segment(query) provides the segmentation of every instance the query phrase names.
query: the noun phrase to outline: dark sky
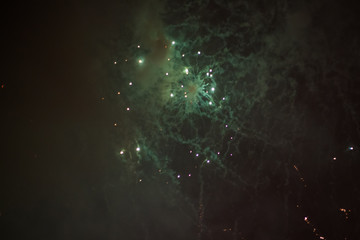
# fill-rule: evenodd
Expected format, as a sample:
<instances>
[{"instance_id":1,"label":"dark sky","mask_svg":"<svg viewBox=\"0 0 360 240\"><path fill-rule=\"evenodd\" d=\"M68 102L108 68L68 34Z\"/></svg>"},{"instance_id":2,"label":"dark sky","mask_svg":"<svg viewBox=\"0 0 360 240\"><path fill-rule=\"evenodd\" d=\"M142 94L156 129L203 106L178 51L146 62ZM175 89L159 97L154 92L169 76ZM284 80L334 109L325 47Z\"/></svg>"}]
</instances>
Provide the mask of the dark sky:
<instances>
[{"instance_id":1,"label":"dark sky","mask_svg":"<svg viewBox=\"0 0 360 240\"><path fill-rule=\"evenodd\" d=\"M4 8L1 16L3 57L0 97L1 114L0 177L0 239L287 239L356 239L360 235L359 190L360 108L359 61L360 57L358 8L355 3L318 1L276 1L275 5L263 1L120 1L18 2ZM191 74L183 73L186 67Z\"/></svg>"}]
</instances>

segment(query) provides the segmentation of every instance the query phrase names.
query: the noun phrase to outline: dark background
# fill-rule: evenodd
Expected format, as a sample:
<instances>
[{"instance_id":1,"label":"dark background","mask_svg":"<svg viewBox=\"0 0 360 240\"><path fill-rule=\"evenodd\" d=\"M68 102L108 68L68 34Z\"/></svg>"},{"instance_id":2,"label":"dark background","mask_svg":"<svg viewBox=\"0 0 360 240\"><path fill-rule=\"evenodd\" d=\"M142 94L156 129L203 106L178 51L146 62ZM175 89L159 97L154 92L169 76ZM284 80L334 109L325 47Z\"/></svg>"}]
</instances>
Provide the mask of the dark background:
<instances>
[{"instance_id":1,"label":"dark background","mask_svg":"<svg viewBox=\"0 0 360 240\"><path fill-rule=\"evenodd\" d=\"M136 28L137 9L143 2L47 2L18 2L3 8L1 17L2 33L2 73L0 95L1 118L0 122L1 142L0 151L0 239L198 239L197 213L186 205L187 201L199 201L193 195L197 196L198 188L166 186L151 181L140 187L128 180L127 170L117 160L114 148L113 121L118 117L115 104L102 104L101 97L114 90L106 79L113 76L111 65L118 52L114 53L114 45L128 46L133 36L131 29ZM282 161L289 157L288 145L270 150L263 147L269 158L285 163L279 165L281 174L263 171L250 162L243 166L254 167L248 172L243 169L234 169L239 174L251 182L251 175L255 172L266 177L268 184L241 188L230 185L214 171L207 174L209 209L205 223L208 227L202 239L318 239L322 235L329 239L357 239L360 234L359 203L360 138L359 99L360 95L359 76L359 9L354 2L322 2L311 23L314 29L321 29L333 45L326 49L341 63L337 70L327 76L330 82L324 82L314 79L298 86L296 106L301 114L301 136L292 138L292 162ZM241 144L244 152L258 145L244 140ZM288 75L299 80L308 78L295 70ZM215 21L224 17L227 13L220 13L202 21ZM348 220L340 208L352 209ZM217 4L210 0L208 10L218 9ZM292 24L300 24L307 19L299 16ZM259 1L258 10L267 9L266 3ZM246 153L249 159L256 159L256 153ZM306 224L304 217L310 215L311 224ZM330 60L324 57L319 60L319 65ZM303 183L299 178L305 178L307 189L303 189ZM301 167L301 172L294 171L294 164ZM313 233L313 228L321 229L318 236ZM290 35L296 38L298 33L294 30ZM296 202L301 202L301 210L296 207ZM284 179L290 179L290 183L284 185ZM321 55L325 50L319 49L317 54ZM256 112L251 115L257 121ZM231 233L223 229L232 228ZM182 8L181 2L175 8Z\"/></svg>"}]
</instances>

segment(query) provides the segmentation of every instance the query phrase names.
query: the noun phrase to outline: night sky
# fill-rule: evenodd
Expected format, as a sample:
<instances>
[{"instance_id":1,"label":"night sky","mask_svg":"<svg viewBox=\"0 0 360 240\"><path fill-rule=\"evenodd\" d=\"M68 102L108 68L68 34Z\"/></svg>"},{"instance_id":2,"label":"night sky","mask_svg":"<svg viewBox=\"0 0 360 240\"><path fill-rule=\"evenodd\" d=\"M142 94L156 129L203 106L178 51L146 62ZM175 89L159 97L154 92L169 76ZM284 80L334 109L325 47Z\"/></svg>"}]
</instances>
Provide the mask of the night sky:
<instances>
[{"instance_id":1,"label":"night sky","mask_svg":"<svg viewBox=\"0 0 360 240\"><path fill-rule=\"evenodd\" d=\"M248 240L317 239L360 240L360 25L359 8L354 1L296 1L154 0L120 1L35 1L15 2L3 8L1 16L2 74L0 81L0 239L22 239L191 240Z\"/></svg>"}]
</instances>

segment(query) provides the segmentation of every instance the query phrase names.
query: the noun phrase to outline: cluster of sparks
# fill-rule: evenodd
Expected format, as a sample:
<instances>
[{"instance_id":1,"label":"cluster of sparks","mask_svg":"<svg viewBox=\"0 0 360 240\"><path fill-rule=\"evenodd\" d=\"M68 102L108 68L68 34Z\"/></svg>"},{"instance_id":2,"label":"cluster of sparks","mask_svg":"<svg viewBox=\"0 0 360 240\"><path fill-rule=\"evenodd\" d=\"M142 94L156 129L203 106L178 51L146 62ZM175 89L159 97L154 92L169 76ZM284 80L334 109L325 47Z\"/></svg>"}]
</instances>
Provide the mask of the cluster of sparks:
<instances>
[{"instance_id":1,"label":"cluster of sparks","mask_svg":"<svg viewBox=\"0 0 360 240\"><path fill-rule=\"evenodd\" d=\"M179 112L182 114L186 114L190 112L196 112L201 113L203 107L213 107L217 106L221 110L221 104L217 103L215 99L216 83L214 79L214 68L200 69L194 67L181 65L179 68L184 70L174 70L174 73L169 71L164 74L165 78L173 75L177 75L176 80L171 80L169 85L171 87L168 89L170 98L168 104L172 104L173 106L178 107ZM203 53L199 50L189 54L181 53L179 58L182 59L189 55L200 57ZM144 57L133 58L134 63L139 65L140 68L146 60ZM191 177L192 175L190 170L185 173L176 173L175 177L179 179L183 177ZM208 157L204 157L199 166L203 166L212 162ZM164 48L175 48L176 42L172 41L170 45L164 44ZM131 150L122 148L119 152L120 156L125 156L125 153ZM196 153L189 149L190 156L193 153L195 158L201 158L200 153ZM128 87L137 88L133 81L128 81ZM217 100L222 103L228 99L224 96ZM130 106L124 106L125 111L129 111L134 108ZM221 155L220 151L214 151L212 155L217 156ZM133 147L136 152L140 152L140 146ZM116 95L120 95L124 91L116 91ZM174 61L174 58L167 58L168 62ZM127 63L129 62L129 58L125 58L123 61ZM229 128L229 124L224 124L225 129ZM194 164L194 169L198 169L198 164ZM119 60L112 63L115 65L119 64ZM113 126L117 127L118 123L114 121ZM142 45L137 45L136 48L140 49ZM230 141L234 139L234 136L230 136ZM234 154L228 153L229 158ZM182 76L177 74L181 72ZM101 100L105 99L103 96ZM160 168L158 171L162 171Z\"/></svg>"}]
</instances>

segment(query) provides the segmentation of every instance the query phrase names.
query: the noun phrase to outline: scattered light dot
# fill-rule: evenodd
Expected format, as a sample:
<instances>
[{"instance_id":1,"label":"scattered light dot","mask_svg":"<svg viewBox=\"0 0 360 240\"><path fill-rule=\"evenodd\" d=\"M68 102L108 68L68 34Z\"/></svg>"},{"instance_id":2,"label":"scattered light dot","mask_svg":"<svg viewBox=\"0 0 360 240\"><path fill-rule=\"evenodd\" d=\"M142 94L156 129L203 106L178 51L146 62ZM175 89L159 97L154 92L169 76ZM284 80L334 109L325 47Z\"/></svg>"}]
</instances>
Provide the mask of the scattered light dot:
<instances>
[{"instance_id":1,"label":"scattered light dot","mask_svg":"<svg viewBox=\"0 0 360 240\"><path fill-rule=\"evenodd\" d=\"M170 58L168 58L168 61L170 61Z\"/></svg>"},{"instance_id":2,"label":"scattered light dot","mask_svg":"<svg viewBox=\"0 0 360 240\"><path fill-rule=\"evenodd\" d=\"M129 85L132 86L134 84L131 82L129 82Z\"/></svg>"},{"instance_id":3,"label":"scattered light dot","mask_svg":"<svg viewBox=\"0 0 360 240\"><path fill-rule=\"evenodd\" d=\"M188 176L191 177L191 173L189 173Z\"/></svg>"},{"instance_id":4,"label":"scattered light dot","mask_svg":"<svg viewBox=\"0 0 360 240\"><path fill-rule=\"evenodd\" d=\"M114 127L118 126L117 125L117 123L114 123Z\"/></svg>"},{"instance_id":5,"label":"scattered light dot","mask_svg":"<svg viewBox=\"0 0 360 240\"><path fill-rule=\"evenodd\" d=\"M212 69L210 69L209 72L212 72Z\"/></svg>"},{"instance_id":6,"label":"scattered light dot","mask_svg":"<svg viewBox=\"0 0 360 240\"><path fill-rule=\"evenodd\" d=\"M139 179L139 182L142 182L142 179Z\"/></svg>"},{"instance_id":7,"label":"scattered light dot","mask_svg":"<svg viewBox=\"0 0 360 240\"><path fill-rule=\"evenodd\" d=\"M127 60L129 59L125 59L125 62L129 61Z\"/></svg>"},{"instance_id":8,"label":"scattered light dot","mask_svg":"<svg viewBox=\"0 0 360 240\"><path fill-rule=\"evenodd\" d=\"M170 97L174 97L174 94L172 93L170 93Z\"/></svg>"},{"instance_id":9,"label":"scattered light dot","mask_svg":"<svg viewBox=\"0 0 360 240\"><path fill-rule=\"evenodd\" d=\"M138 153L140 151L140 147L137 147L136 150Z\"/></svg>"},{"instance_id":10,"label":"scattered light dot","mask_svg":"<svg viewBox=\"0 0 360 240\"><path fill-rule=\"evenodd\" d=\"M213 88L212 86L211 91L214 92L215 90L214 86Z\"/></svg>"},{"instance_id":11,"label":"scattered light dot","mask_svg":"<svg viewBox=\"0 0 360 240\"><path fill-rule=\"evenodd\" d=\"M178 180L181 176L179 175L177 175Z\"/></svg>"},{"instance_id":12,"label":"scattered light dot","mask_svg":"<svg viewBox=\"0 0 360 240\"><path fill-rule=\"evenodd\" d=\"M355 149L351 146L352 147L349 147L350 152L351 151Z\"/></svg>"},{"instance_id":13,"label":"scattered light dot","mask_svg":"<svg viewBox=\"0 0 360 240\"><path fill-rule=\"evenodd\" d=\"M212 103L213 102L209 101L209 105L212 105Z\"/></svg>"},{"instance_id":14,"label":"scattered light dot","mask_svg":"<svg viewBox=\"0 0 360 240\"><path fill-rule=\"evenodd\" d=\"M2 83L1 88L4 88L5 85L3 84Z\"/></svg>"},{"instance_id":15,"label":"scattered light dot","mask_svg":"<svg viewBox=\"0 0 360 240\"><path fill-rule=\"evenodd\" d=\"M181 85L181 88L185 87L183 86L185 85Z\"/></svg>"},{"instance_id":16,"label":"scattered light dot","mask_svg":"<svg viewBox=\"0 0 360 240\"><path fill-rule=\"evenodd\" d=\"M334 162L337 158L335 157L333 157Z\"/></svg>"},{"instance_id":17,"label":"scattered light dot","mask_svg":"<svg viewBox=\"0 0 360 240\"><path fill-rule=\"evenodd\" d=\"M182 54L182 57L186 56L184 55L186 54Z\"/></svg>"},{"instance_id":18,"label":"scattered light dot","mask_svg":"<svg viewBox=\"0 0 360 240\"><path fill-rule=\"evenodd\" d=\"M202 53L199 51L196 53L199 55Z\"/></svg>"},{"instance_id":19,"label":"scattered light dot","mask_svg":"<svg viewBox=\"0 0 360 240\"><path fill-rule=\"evenodd\" d=\"M206 75L209 76L209 73L207 71Z\"/></svg>"},{"instance_id":20,"label":"scattered light dot","mask_svg":"<svg viewBox=\"0 0 360 240\"><path fill-rule=\"evenodd\" d=\"M189 72L188 68L186 68L185 71L186 74L190 73Z\"/></svg>"},{"instance_id":21,"label":"scattered light dot","mask_svg":"<svg viewBox=\"0 0 360 240\"><path fill-rule=\"evenodd\" d=\"M196 154L196 157L200 156L198 155L200 154Z\"/></svg>"},{"instance_id":22,"label":"scattered light dot","mask_svg":"<svg viewBox=\"0 0 360 240\"><path fill-rule=\"evenodd\" d=\"M163 171L160 169L157 171L160 173Z\"/></svg>"},{"instance_id":23,"label":"scattered light dot","mask_svg":"<svg viewBox=\"0 0 360 240\"><path fill-rule=\"evenodd\" d=\"M172 41L172 45L175 45L175 41Z\"/></svg>"},{"instance_id":24,"label":"scattered light dot","mask_svg":"<svg viewBox=\"0 0 360 240\"><path fill-rule=\"evenodd\" d=\"M130 111L130 108L128 107L125 109L128 111Z\"/></svg>"},{"instance_id":25,"label":"scattered light dot","mask_svg":"<svg viewBox=\"0 0 360 240\"><path fill-rule=\"evenodd\" d=\"M123 149L121 152L120 150L120 155L123 155L124 153Z\"/></svg>"},{"instance_id":26,"label":"scattered light dot","mask_svg":"<svg viewBox=\"0 0 360 240\"><path fill-rule=\"evenodd\" d=\"M117 95L120 95L120 91L119 92L118 90Z\"/></svg>"},{"instance_id":27,"label":"scattered light dot","mask_svg":"<svg viewBox=\"0 0 360 240\"><path fill-rule=\"evenodd\" d=\"M227 99L225 98L224 96L222 99L223 101Z\"/></svg>"},{"instance_id":28,"label":"scattered light dot","mask_svg":"<svg viewBox=\"0 0 360 240\"><path fill-rule=\"evenodd\" d=\"M225 125L226 128L228 128L228 125Z\"/></svg>"},{"instance_id":29,"label":"scattered light dot","mask_svg":"<svg viewBox=\"0 0 360 240\"><path fill-rule=\"evenodd\" d=\"M206 160L207 163L210 163L210 160Z\"/></svg>"},{"instance_id":30,"label":"scattered light dot","mask_svg":"<svg viewBox=\"0 0 360 240\"><path fill-rule=\"evenodd\" d=\"M104 97L101 97L101 100L104 100Z\"/></svg>"},{"instance_id":31,"label":"scattered light dot","mask_svg":"<svg viewBox=\"0 0 360 240\"><path fill-rule=\"evenodd\" d=\"M192 150L188 151L191 153L192 153Z\"/></svg>"},{"instance_id":32,"label":"scattered light dot","mask_svg":"<svg viewBox=\"0 0 360 240\"><path fill-rule=\"evenodd\" d=\"M187 98L187 95L183 96L186 98Z\"/></svg>"},{"instance_id":33,"label":"scattered light dot","mask_svg":"<svg viewBox=\"0 0 360 240\"><path fill-rule=\"evenodd\" d=\"M164 74L167 76L170 74L168 72Z\"/></svg>"},{"instance_id":34,"label":"scattered light dot","mask_svg":"<svg viewBox=\"0 0 360 240\"><path fill-rule=\"evenodd\" d=\"M232 152L230 155L231 156L233 156Z\"/></svg>"},{"instance_id":35,"label":"scattered light dot","mask_svg":"<svg viewBox=\"0 0 360 240\"><path fill-rule=\"evenodd\" d=\"M220 155L220 152L217 152L218 155Z\"/></svg>"},{"instance_id":36,"label":"scattered light dot","mask_svg":"<svg viewBox=\"0 0 360 240\"><path fill-rule=\"evenodd\" d=\"M137 48L140 48L140 45L138 45Z\"/></svg>"},{"instance_id":37,"label":"scattered light dot","mask_svg":"<svg viewBox=\"0 0 360 240\"><path fill-rule=\"evenodd\" d=\"M214 75L210 74L210 78L211 77Z\"/></svg>"},{"instance_id":38,"label":"scattered light dot","mask_svg":"<svg viewBox=\"0 0 360 240\"><path fill-rule=\"evenodd\" d=\"M115 64L117 64L116 60L114 63Z\"/></svg>"},{"instance_id":39,"label":"scattered light dot","mask_svg":"<svg viewBox=\"0 0 360 240\"><path fill-rule=\"evenodd\" d=\"M140 59L137 61L141 64L143 61L144 60Z\"/></svg>"}]
</instances>

